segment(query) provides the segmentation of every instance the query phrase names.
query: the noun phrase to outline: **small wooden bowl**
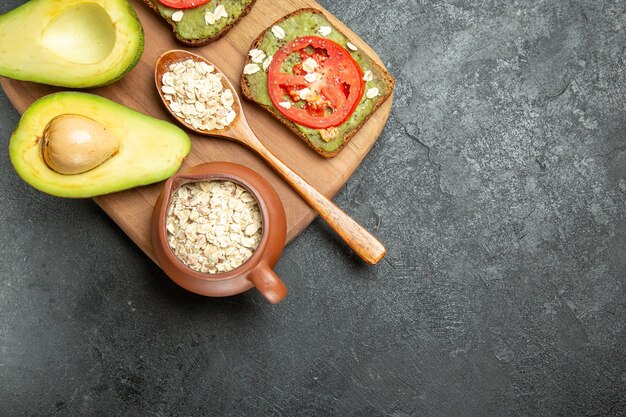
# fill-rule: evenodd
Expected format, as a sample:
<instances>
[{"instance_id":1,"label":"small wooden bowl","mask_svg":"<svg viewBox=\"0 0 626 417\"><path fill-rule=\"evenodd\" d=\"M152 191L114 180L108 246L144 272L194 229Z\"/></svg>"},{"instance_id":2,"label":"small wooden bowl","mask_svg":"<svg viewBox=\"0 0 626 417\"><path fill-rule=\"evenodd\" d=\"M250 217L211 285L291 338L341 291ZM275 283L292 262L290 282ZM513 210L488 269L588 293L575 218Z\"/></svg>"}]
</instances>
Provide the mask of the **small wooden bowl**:
<instances>
[{"instance_id":1,"label":"small wooden bowl","mask_svg":"<svg viewBox=\"0 0 626 417\"><path fill-rule=\"evenodd\" d=\"M287 295L287 289L272 269L280 257L286 242L286 222L284 208L276 192L267 181L254 171L241 165L224 162L216 162L198 165L176 174L166 181L164 188L156 203L153 211L151 229L151 239L157 262L168 276L180 286L192 292L205 296L220 297L235 295L256 287L270 303L275 304L282 300ZM225 180L234 182L249 190L257 200L262 218L262 235L260 243L250 258L243 264L237 268L228 272L212 274L195 271L188 267L175 256L167 241L166 222L167 214L173 194L178 188L186 183L212 180Z\"/></svg>"}]
</instances>

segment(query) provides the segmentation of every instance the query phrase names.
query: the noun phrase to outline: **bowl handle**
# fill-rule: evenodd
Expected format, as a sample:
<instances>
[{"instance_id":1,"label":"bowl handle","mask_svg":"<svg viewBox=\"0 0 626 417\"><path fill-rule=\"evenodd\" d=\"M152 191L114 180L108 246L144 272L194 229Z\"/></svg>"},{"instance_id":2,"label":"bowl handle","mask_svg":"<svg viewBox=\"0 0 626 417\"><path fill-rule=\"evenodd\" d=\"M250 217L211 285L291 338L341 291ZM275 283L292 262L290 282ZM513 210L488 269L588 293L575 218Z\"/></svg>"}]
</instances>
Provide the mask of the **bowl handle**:
<instances>
[{"instance_id":1,"label":"bowl handle","mask_svg":"<svg viewBox=\"0 0 626 417\"><path fill-rule=\"evenodd\" d=\"M275 304L281 301L287 294L288 290L278 276L267 264L263 262L256 267L250 274L248 278L262 295L272 304Z\"/></svg>"}]
</instances>

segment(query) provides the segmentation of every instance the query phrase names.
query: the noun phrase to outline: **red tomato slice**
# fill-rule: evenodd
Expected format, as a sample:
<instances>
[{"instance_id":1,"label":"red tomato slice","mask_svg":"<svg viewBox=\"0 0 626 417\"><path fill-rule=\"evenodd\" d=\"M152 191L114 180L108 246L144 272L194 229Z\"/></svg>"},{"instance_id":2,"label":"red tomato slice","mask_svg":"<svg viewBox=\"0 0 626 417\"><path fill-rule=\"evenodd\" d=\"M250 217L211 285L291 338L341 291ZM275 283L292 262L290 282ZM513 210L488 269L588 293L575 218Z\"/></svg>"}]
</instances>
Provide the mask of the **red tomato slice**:
<instances>
[{"instance_id":1,"label":"red tomato slice","mask_svg":"<svg viewBox=\"0 0 626 417\"><path fill-rule=\"evenodd\" d=\"M211 0L157 0L163 5L171 8L180 9L186 9L198 7L205 4Z\"/></svg>"},{"instance_id":2,"label":"red tomato slice","mask_svg":"<svg viewBox=\"0 0 626 417\"><path fill-rule=\"evenodd\" d=\"M294 122L307 127L321 129L338 126L347 120L360 102L364 92L363 72L347 50L331 40L314 36L304 36L296 39L286 44L277 51L268 70L268 88L270 97L275 107L286 117ZM289 73L283 71L283 63L294 54L299 55L300 62L296 63Z\"/></svg>"}]
</instances>

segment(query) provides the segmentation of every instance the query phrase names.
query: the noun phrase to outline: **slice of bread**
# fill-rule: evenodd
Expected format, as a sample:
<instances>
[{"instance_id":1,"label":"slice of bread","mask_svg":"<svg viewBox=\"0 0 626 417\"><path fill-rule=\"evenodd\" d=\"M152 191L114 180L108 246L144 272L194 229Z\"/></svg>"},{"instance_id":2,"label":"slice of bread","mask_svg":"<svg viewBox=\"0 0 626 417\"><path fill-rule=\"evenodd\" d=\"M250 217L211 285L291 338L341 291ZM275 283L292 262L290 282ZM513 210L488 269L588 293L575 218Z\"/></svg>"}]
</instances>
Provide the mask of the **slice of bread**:
<instances>
[{"instance_id":1,"label":"slice of bread","mask_svg":"<svg viewBox=\"0 0 626 417\"><path fill-rule=\"evenodd\" d=\"M165 6L157 0L144 0L142 1L169 23L177 40L182 43L189 46L202 46L217 40L223 36L243 17L248 13L257 0L211 1L201 6L191 9L173 9ZM219 5L224 6L227 10L228 17L223 17L211 24L206 22L205 17L206 11L213 13ZM179 10L184 14L181 21L177 22L172 19L172 15Z\"/></svg>"},{"instance_id":2,"label":"slice of bread","mask_svg":"<svg viewBox=\"0 0 626 417\"><path fill-rule=\"evenodd\" d=\"M365 91L374 87L378 88L380 93L377 97L369 99L364 95L356 109L346 122L336 128L340 131L335 139L324 140L319 130L304 127L293 122L276 109L269 97L267 89L267 73L261 64L257 73L247 75L243 74L241 78L241 89L244 96L249 100L255 102L271 113L275 117L284 124L321 156L328 158L335 156L340 152L377 109L391 96L395 83L394 79L383 67L379 65L370 57L362 51L348 47L349 39L329 22L322 12L316 9L304 8L296 11L284 17L262 32L258 38L252 43L250 50L257 49L262 50L268 57L273 55L281 46L301 36L320 36L334 41L344 47L348 51L361 67L364 73L371 71L373 80L366 82ZM285 31L285 38L278 40L272 31L273 26L278 26ZM331 32L323 37L319 32L321 27L331 27ZM252 57L248 56L245 65L252 64Z\"/></svg>"}]
</instances>

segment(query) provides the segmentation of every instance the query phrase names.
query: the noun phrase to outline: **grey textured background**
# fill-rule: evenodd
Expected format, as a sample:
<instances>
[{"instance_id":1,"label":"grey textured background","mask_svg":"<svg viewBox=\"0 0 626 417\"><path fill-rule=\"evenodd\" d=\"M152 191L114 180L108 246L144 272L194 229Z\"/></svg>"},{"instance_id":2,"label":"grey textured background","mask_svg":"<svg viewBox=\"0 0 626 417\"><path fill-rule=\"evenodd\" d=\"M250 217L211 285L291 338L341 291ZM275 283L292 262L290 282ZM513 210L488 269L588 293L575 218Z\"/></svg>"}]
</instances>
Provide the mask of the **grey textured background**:
<instances>
[{"instance_id":1,"label":"grey textured background","mask_svg":"<svg viewBox=\"0 0 626 417\"><path fill-rule=\"evenodd\" d=\"M19 118L4 94L0 94L0 135L6 143L0 151L0 379L0 415L55 415L430 416L626 416L626 136L626 2L603 0L420 1L349 0L320 2L375 47L398 81L390 124L364 163L335 201L388 244L389 256L377 267L364 267L319 220L288 247L277 269L291 291L286 301L272 308L255 292L227 299L203 299L175 287L92 202L62 200L38 193L16 178L5 145ZM0 6L3 13L24 1L6 0Z\"/></svg>"}]
</instances>

